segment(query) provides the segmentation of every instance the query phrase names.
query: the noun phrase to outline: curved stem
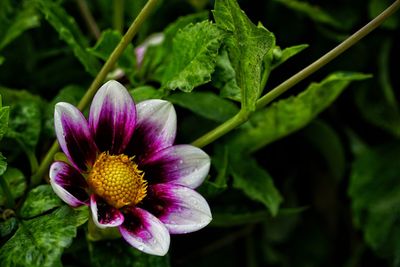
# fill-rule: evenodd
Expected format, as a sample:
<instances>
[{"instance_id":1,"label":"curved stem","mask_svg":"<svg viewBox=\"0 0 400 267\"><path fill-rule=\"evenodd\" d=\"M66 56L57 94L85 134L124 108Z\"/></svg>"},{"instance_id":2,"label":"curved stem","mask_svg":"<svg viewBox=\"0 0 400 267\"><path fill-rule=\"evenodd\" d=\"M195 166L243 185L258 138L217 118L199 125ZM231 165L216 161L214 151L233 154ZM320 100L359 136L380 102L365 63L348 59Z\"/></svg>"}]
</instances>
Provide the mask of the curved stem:
<instances>
[{"instance_id":1,"label":"curved stem","mask_svg":"<svg viewBox=\"0 0 400 267\"><path fill-rule=\"evenodd\" d=\"M77 5L80 12L86 24L88 29L93 36L97 39L101 38L100 37L100 30L87 4L86 0L76 0Z\"/></svg>"},{"instance_id":2,"label":"curved stem","mask_svg":"<svg viewBox=\"0 0 400 267\"><path fill-rule=\"evenodd\" d=\"M330 62L375 29L380 25L400 7L400 0L396 0L393 4L386 9L379 15L370 22L320 58L270 91L258 100L256 104L257 110L265 106L292 87L318 70ZM245 119L239 115L243 112L241 110L239 113L224 123L199 138L192 143L195 146L202 147L214 141L247 121L247 116Z\"/></svg>"},{"instance_id":3,"label":"curved stem","mask_svg":"<svg viewBox=\"0 0 400 267\"><path fill-rule=\"evenodd\" d=\"M138 31L140 27L148 17L155 8L158 0L149 0L138 15L129 28L109 57L91 84L89 88L77 106L80 111L87 107L96 92L101 85L104 81L107 75L112 69L116 62ZM32 176L33 185L40 183L41 178L47 170L53 159L54 154L58 151L59 148L57 140L52 145L50 149L45 156L39 167L37 172Z\"/></svg>"},{"instance_id":4,"label":"curved stem","mask_svg":"<svg viewBox=\"0 0 400 267\"><path fill-rule=\"evenodd\" d=\"M0 187L1 187L6 198L6 202L5 204L7 208L12 209L15 207L15 201L8 184L3 175L1 175L0 178Z\"/></svg>"}]
</instances>

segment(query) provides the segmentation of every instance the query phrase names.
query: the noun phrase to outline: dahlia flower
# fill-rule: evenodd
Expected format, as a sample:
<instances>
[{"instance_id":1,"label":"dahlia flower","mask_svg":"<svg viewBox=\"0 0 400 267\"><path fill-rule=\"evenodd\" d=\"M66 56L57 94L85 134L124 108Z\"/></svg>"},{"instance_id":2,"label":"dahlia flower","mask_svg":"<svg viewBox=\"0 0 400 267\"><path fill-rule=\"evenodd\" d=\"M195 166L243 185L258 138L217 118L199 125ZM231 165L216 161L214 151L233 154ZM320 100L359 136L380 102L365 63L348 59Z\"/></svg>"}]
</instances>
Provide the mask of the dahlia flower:
<instances>
[{"instance_id":1,"label":"dahlia flower","mask_svg":"<svg viewBox=\"0 0 400 267\"><path fill-rule=\"evenodd\" d=\"M125 87L115 81L109 81L102 86L95 96L90 108L88 122L78 109L68 103L62 102L56 104L54 118L56 135L61 148L70 162L55 161L50 167L50 180L52 188L61 199L72 207L84 205L90 206L91 216L95 224L101 228L118 227L120 234L129 244L146 253L157 255L165 255L169 248L171 234L180 234L196 231L206 226L211 220L211 212L206 200L194 190L202 183L208 173L210 166L209 156L200 149L190 145L174 145L176 130L176 113L171 103L163 100L149 100L141 102L136 105Z\"/></svg>"}]
</instances>

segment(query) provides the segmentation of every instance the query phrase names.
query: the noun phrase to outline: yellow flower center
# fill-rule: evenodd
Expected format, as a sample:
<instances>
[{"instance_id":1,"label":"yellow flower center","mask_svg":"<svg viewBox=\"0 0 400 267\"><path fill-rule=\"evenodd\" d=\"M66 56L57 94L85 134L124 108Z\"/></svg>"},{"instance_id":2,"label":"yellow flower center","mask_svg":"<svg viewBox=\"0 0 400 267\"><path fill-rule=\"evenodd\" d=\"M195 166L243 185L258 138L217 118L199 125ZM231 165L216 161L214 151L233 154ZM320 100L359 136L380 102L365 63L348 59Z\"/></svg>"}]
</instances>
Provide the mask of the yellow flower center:
<instances>
[{"instance_id":1,"label":"yellow flower center","mask_svg":"<svg viewBox=\"0 0 400 267\"><path fill-rule=\"evenodd\" d=\"M91 188L95 193L103 198L109 204L117 208L120 208L127 205L136 205L146 196L147 190L147 182L143 179L144 173L140 170L133 160L126 155L122 154L118 155L110 155L104 152L99 155L99 156L94 164L92 169L89 174L88 178L88 182Z\"/></svg>"}]
</instances>

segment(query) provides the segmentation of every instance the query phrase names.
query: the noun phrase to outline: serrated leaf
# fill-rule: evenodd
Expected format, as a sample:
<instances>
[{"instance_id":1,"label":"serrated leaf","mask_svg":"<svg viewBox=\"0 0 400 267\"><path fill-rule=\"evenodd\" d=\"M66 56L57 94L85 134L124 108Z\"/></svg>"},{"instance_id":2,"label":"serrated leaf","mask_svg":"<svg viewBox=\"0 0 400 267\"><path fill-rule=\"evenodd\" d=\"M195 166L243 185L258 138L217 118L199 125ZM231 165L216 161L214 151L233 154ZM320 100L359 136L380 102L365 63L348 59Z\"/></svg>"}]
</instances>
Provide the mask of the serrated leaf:
<instances>
[{"instance_id":1,"label":"serrated leaf","mask_svg":"<svg viewBox=\"0 0 400 267\"><path fill-rule=\"evenodd\" d=\"M283 199L274 184L272 178L268 172L260 166L258 164L253 158L244 158L236 154L231 157L230 167L230 171L233 177L233 187L242 190L246 196L253 200L263 203L269 210L273 217L277 214L281 203Z\"/></svg>"},{"instance_id":2,"label":"serrated leaf","mask_svg":"<svg viewBox=\"0 0 400 267\"><path fill-rule=\"evenodd\" d=\"M234 69L229 59L227 51L223 49L218 56L216 62L215 70L212 76L212 85L219 89L220 89L220 96L231 99L240 102L241 100L241 90L238 86L236 80L236 74Z\"/></svg>"},{"instance_id":3,"label":"serrated leaf","mask_svg":"<svg viewBox=\"0 0 400 267\"><path fill-rule=\"evenodd\" d=\"M208 17L208 12L202 12L198 13L192 14L178 18L177 20L167 26L163 32L163 40L161 44L156 45L152 46L148 46L144 55L139 71L139 75L140 77L161 82L163 79L164 74L167 69L168 62L171 60L173 45L173 41L178 32L190 24L195 24L202 21L206 20Z\"/></svg>"},{"instance_id":4,"label":"serrated leaf","mask_svg":"<svg viewBox=\"0 0 400 267\"><path fill-rule=\"evenodd\" d=\"M306 125L333 102L350 83L351 81L362 80L371 76L359 73L345 72L338 72L330 75L319 83L313 83L304 91L298 95L287 98L274 103L270 106L253 114L249 121L234 134L229 142L229 145L247 152L253 152L274 141L290 134L300 129Z\"/></svg>"},{"instance_id":5,"label":"serrated leaf","mask_svg":"<svg viewBox=\"0 0 400 267\"><path fill-rule=\"evenodd\" d=\"M74 18L67 14L65 10L57 3L52 1L40 0L36 0L39 6L39 10L43 13L44 17L59 34L60 38L65 41L72 50L77 59L81 62L87 72L94 76L97 74L100 69L100 65L96 58L90 54L86 50L87 46L87 42L84 36L77 25Z\"/></svg>"},{"instance_id":6,"label":"serrated leaf","mask_svg":"<svg viewBox=\"0 0 400 267\"><path fill-rule=\"evenodd\" d=\"M396 263L400 258L400 254L398 249L400 245L400 241L397 237L400 232L400 228L398 222L400 219L400 186L398 179L400 172L398 165L400 158L400 144L396 142L365 151L365 152L357 157L351 169L350 182L348 191L351 201L352 212L354 221L357 227L363 231L366 243L379 255L391 259Z\"/></svg>"},{"instance_id":7,"label":"serrated leaf","mask_svg":"<svg viewBox=\"0 0 400 267\"><path fill-rule=\"evenodd\" d=\"M62 201L54 192L50 185L40 185L29 192L22 206L20 211L20 215L25 219L34 217L52 209L58 207L62 205Z\"/></svg>"},{"instance_id":8,"label":"serrated leaf","mask_svg":"<svg viewBox=\"0 0 400 267\"><path fill-rule=\"evenodd\" d=\"M9 188L14 199L16 199L20 197L24 194L25 191L27 186L24 174L19 170L15 168L11 167L8 167L6 171L4 173L2 179L4 179L8 185ZM6 198L2 188L0 188L0 205L4 205Z\"/></svg>"},{"instance_id":9,"label":"serrated leaf","mask_svg":"<svg viewBox=\"0 0 400 267\"><path fill-rule=\"evenodd\" d=\"M35 1L23 1L20 8L15 9L11 17L11 14L8 15L9 18L7 22L2 21L0 28L0 50L9 44L24 32L29 29L37 27L40 25L40 17L36 8Z\"/></svg>"},{"instance_id":10,"label":"serrated leaf","mask_svg":"<svg viewBox=\"0 0 400 267\"><path fill-rule=\"evenodd\" d=\"M132 247L128 245L122 240L113 240L111 241L105 241L93 242L89 243L90 258L91 260L92 266L97 267L147 267L151 266L164 267L170 267L169 256L161 257L145 254ZM118 254L118 257L114 256Z\"/></svg>"},{"instance_id":11,"label":"serrated leaf","mask_svg":"<svg viewBox=\"0 0 400 267\"><path fill-rule=\"evenodd\" d=\"M83 224L88 218L88 212L87 207L80 209L74 209L64 206L50 214L26 221L22 221L19 228L11 239L6 242L0 250L0 261L5 266L41 266L45 267L60 266L61 262L61 255L64 249L70 245L77 232L77 227Z\"/></svg>"},{"instance_id":12,"label":"serrated leaf","mask_svg":"<svg viewBox=\"0 0 400 267\"><path fill-rule=\"evenodd\" d=\"M211 74L214 70L216 59L222 38L222 33L214 24L209 21L204 21L193 25L190 24L177 34L173 40L171 59L167 66L163 77L162 84L163 88L170 90L180 89L185 92L191 92L193 88L211 81Z\"/></svg>"},{"instance_id":13,"label":"serrated leaf","mask_svg":"<svg viewBox=\"0 0 400 267\"><path fill-rule=\"evenodd\" d=\"M99 39L96 44L92 48L88 48L87 51L91 53L94 56L106 61L111 54L122 38L121 32L114 30L106 30L102 32L102 33ZM117 65L121 68L130 76L133 72L135 68L136 63L135 52L132 44L129 44L120 57L117 62Z\"/></svg>"},{"instance_id":14,"label":"serrated leaf","mask_svg":"<svg viewBox=\"0 0 400 267\"><path fill-rule=\"evenodd\" d=\"M170 95L166 99L177 105L190 110L196 114L208 119L218 122L223 122L234 116L239 111L238 107L231 102L220 97L210 92L193 92L189 94L187 93L178 93Z\"/></svg>"},{"instance_id":15,"label":"serrated leaf","mask_svg":"<svg viewBox=\"0 0 400 267\"><path fill-rule=\"evenodd\" d=\"M274 69L292 57L299 53L305 49L310 45L307 44L300 44L302 45L291 46L286 48L282 50L279 46L275 46L274 50L273 51L273 59L271 69Z\"/></svg>"},{"instance_id":16,"label":"serrated leaf","mask_svg":"<svg viewBox=\"0 0 400 267\"><path fill-rule=\"evenodd\" d=\"M273 34L263 27L254 25L240 8L235 0L216 0L213 13L217 26L224 30L227 34L225 42L232 65L236 73L236 79L238 87L241 88L242 101L242 105L244 109L251 111L255 110L255 104L262 91L261 84L260 86L262 76L264 59L271 56L275 41Z\"/></svg>"}]
</instances>

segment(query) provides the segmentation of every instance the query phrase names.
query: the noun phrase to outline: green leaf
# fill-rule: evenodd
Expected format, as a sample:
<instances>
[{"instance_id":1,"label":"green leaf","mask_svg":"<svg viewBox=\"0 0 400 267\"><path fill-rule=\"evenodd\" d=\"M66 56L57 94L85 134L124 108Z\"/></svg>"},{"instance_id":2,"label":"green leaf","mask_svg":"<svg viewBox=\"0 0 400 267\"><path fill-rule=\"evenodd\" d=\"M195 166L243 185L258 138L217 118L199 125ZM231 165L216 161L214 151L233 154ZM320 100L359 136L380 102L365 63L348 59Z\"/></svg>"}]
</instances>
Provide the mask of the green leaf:
<instances>
[{"instance_id":1,"label":"green leaf","mask_svg":"<svg viewBox=\"0 0 400 267\"><path fill-rule=\"evenodd\" d=\"M208 119L218 122L223 122L234 116L239 110L237 106L231 102L220 97L210 92L193 92L189 94L187 93L179 93L170 95L166 99L177 105L190 110L194 113Z\"/></svg>"},{"instance_id":2,"label":"green leaf","mask_svg":"<svg viewBox=\"0 0 400 267\"><path fill-rule=\"evenodd\" d=\"M6 171L4 173L2 179L4 179L8 185L13 196L15 200L16 199L22 196L26 190L27 186L24 174L19 170L15 168L11 167L8 167ZM4 205L6 200L6 197L1 187L0 190L0 205Z\"/></svg>"},{"instance_id":3,"label":"green leaf","mask_svg":"<svg viewBox=\"0 0 400 267\"><path fill-rule=\"evenodd\" d=\"M400 259L400 253L399 249L400 243L398 236L400 233L400 227L398 223L400 219L400 187L399 180L400 172L398 165L400 158L400 142L395 142L369 150L357 157L352 167L350 178L350 183L348 193L351 198L351 204L354 221L357 227L362 229L366 243L379 255L391 259L397 263Z\"/></svg>"},{"instance_id":4,"label":"green leaf","mask_svg":"<svg viewBox=\"0 0 400 267\"><path fill-rule=\"evenodd\" d=\"M274 69L286 61L290 58L296 55L305 49L310 45L307 44L303 44L299 45L288 47L282 50L279 46L275 46L273 52L273 59L271 69Z\"/></svg>"},{"instance_id":5,"label":"green leaf","mask_svg":"<svg viewBox=\"0 0 400 267\"><path fill-rule=\"evenodd\" d=\"M272 57L272 51L275 41L273 34L263 27L254 25L240 8L235 0L216 0L215 5L214 16L217 26L227 32L227 36L225 42L232 65L236 73L236 79L238 87L241 88L242 101L242 105L244 109L251 111L255 110L255 104L261 93L262 89L260 85L263 71L262 66L265 58Z\"/></svg>"},{"instance_id":6,"label":"green leaf","mask_svg":"<svg viewBox=\"0 0 400 267\"><path fill-rule=\"evenodd\" d=\"M0 250L0 261L5 266L41 266L46 267L57 266L61 266L61 255L64 249L70 245L77 232L77 227L87 221L88 217L88 212L87 207L80 209L74 209L64 206L50 214L26 221L22 221L19 228L11 239L6 242Z\"/></svg>"},{"instance_id":7,"label":"green leaf","mask_svg":"<svg viewBox=\"0 0 400 267\"><path fill-rule=\"evenodd\" d=\"M4 107L2 105L2 98L0 94L0 140L1 140L6 132L8 127L9 113L9 108L8 106Z\"/></svg>"},{"instance_id":8,"label":"green leaf","mask_svg":"<svg viewBox=\"0 0 400 267\"><path fill-rule=\"evenodd\" d=\"M149 86L142 86L129 90L129 91L133 98L136 103L138 103L144 100L153 99L159 99L163 97L164 95L164 93L162 91L158 90L153 87Z\"/></svg>"},{"instance_id":9,"label":"green leaf","mask_svg":"<svg viewBox=\"0 0 400 267\"><path fill-rule=\"evenodd\" d=\"M27 30L40 26L40 17L36 8L36 5L34 1L23 1L20 8L15 9L9 17L7 21L1 23L0 29L0 50L2 49Z\"/></svg>"},{"instance_id":10,"label":"green leaf","mask_svg":"<svg viewBox=\"0 0 400 267\"><path fill-rule=\"evenodd\" d=\"M206 20L208 17L208 12L203 12L192 14L178 18L176 21L168 25L163 32L163 41L161 44L148 46L139 70L139 76L143 79L148 78L146 79L162 82L164 74L167 69L168 62L174 59L171 59L173 47L173 41L178 32L185 27L190 24L195 24L202 21ZM148 38L153 38L153 36L149 36Z\"/></svg>"},{"instance_id":11,"label":"green leaf","mask_svg":"<svg viewBox=\"0 0 400 267\"><path fill-rule=\"evenodd\" d=\"M163 77L162 84L163 88L170 90L174 90L178 88L185 92L189 92L193 90L193 88L211 81L211 74L214 70L216 59L222 38L222 33L215 25L209 21L204 21L196 24L191 24L187 26L177 34L173 40L173 45L172 49L171 60L167 66Z\"/></svg>"},{"instance_id":12,"label":"green leaf","mask_svg":"<svg viewBox=\"0 0 400 267\"><path fill-rule=\"evenodd\" d=\"M161 257L145 254L132 247L128 245L124 241L120 240L114 240L110 241L89 242L89 249L92 266L97 267L148 267L152 266L163 267L169 267L170 265L168 256Z\"/></svg>"},{"instance_id":13,"label":"green leaf","mask_svg":"<svg viewBox=\"0 0 400 267\"><path fill-rule=\"evenodd\" d=\"M306 127L302 132L306 138L308 142L310 142L314 148L316 148L321 155L324 159L330 172L334 178L338 181L342 178L346 170L346 163L345 150L343 144L340 139L338 135L332 127L328 124L322 121L316 120Z\"/></svg>"},{"instance_id":14,"label":"green leaf","mask_svg":"<svg viewBox=\"0 0 400 267\"><path fill-rule=\"evenodd\" d=\"M50 185L40 185L29 192L26 199L23 204L20 211L20 215L25 218L29 218L34 217L52 209L58 207L62 205L62 201L54 192Z\"/></svg>"},{"instance_id":15,"label":"green leaf","mask_svg":"<svg viewBox=\"0 0 400 267\"><path fill-rule=\"evenodd\" d=\"M236 74L234 69L229 59L227 51L224 48L220 53L217 58L215 70L212 76L212 85L219 89L220 89L220 96L231 99L240 102L241 100L241 90L238 86L236 80Z\"/></svg>"},{"instance_id":16,"label":"green leaf","mask_svg":"<svg viewBox=\"0 0 400 267\"><path fill-rule=\"evenodd\" d=\"M122 38L121 33L115 30L104 30L101 35L94 47L87 49L92 55L106 61L111 54ZM132 44L129 44L117 62L117 65L124 70L126 74L130 77L133 72L135 68L136 63L135 52Z\"/></svg>"},{"instance_id":17,"label":"green leaf","mask_svg":"<svg viewBox=\"0 0 400 267\"><path fill-rule=\"evenodd\" d=\"M5 172L7 169L7 162L5 157L3 156L1 152L0 153L0 176L2 176ZM2 190L1 187L0 190Z\"/></svg>"},{"instance_id":18,"label":"green leaf","mask_svg":"<svg viewBox=\"0 0 400 267\"><path fill-rule=\"evenodd\" d=\"M309 3L304 1L292 0L274 0L274 1L286 6L287 7L293 10L303 14L315 22L325 24L336 28L341 29L345 28L345 25L340 21L327 12L320 8L319 6L313 5Z\"/></svg>"},{"instance_id":19,"label":"green leaf","mask_svg":"<svg viewBox=\"0 0 400 267\"><path fill-rule=\"evenodd\" d=\"M330 75L319 83L313 83L303 92L298 95L287 98L274 103L269 107L253 114L249 121L234 134L228 143L229 145L246 152L253 152L278 139L288 135L300 129L306 125L316 117L321 112L330 105L351 82L357 80L363 80L371 76L359 73L345 72L338 72Z\"/></svg>"},{"instance_id":20,"label":"green leaf","mask_svg":"<svg viewBox=\"0 0 400 267\"><path fill-rule=\"evenodd\" d=\"M86 51L87 46L87 42L84 36L76 23L74 18L67 14L65 10L57 3L53 1L41 0L36 0L39 5L39 10L44 14L45 18L51 25L59 34L61 39L65 41L72 50L77 59L81 62L87 72L94 76L97 74L100 69L100 65L96 58Z\"/></svg>"},{"instance_id":21,"label":"green leaf","mask_svg":"<svg viewBox=\"0 0 400 267\"><path fill-rule=\"evenodd\" d=\"M235 154L230 163L230 170L233 177L233 187L241 190L251 199L263 203L269 210L272 216L276 216L280 205L283 200L279 192L274 185L272 178L268 172L260 166L258 164L253 158L243 158L241 155Z\"/></svg>"}]
</instances>

